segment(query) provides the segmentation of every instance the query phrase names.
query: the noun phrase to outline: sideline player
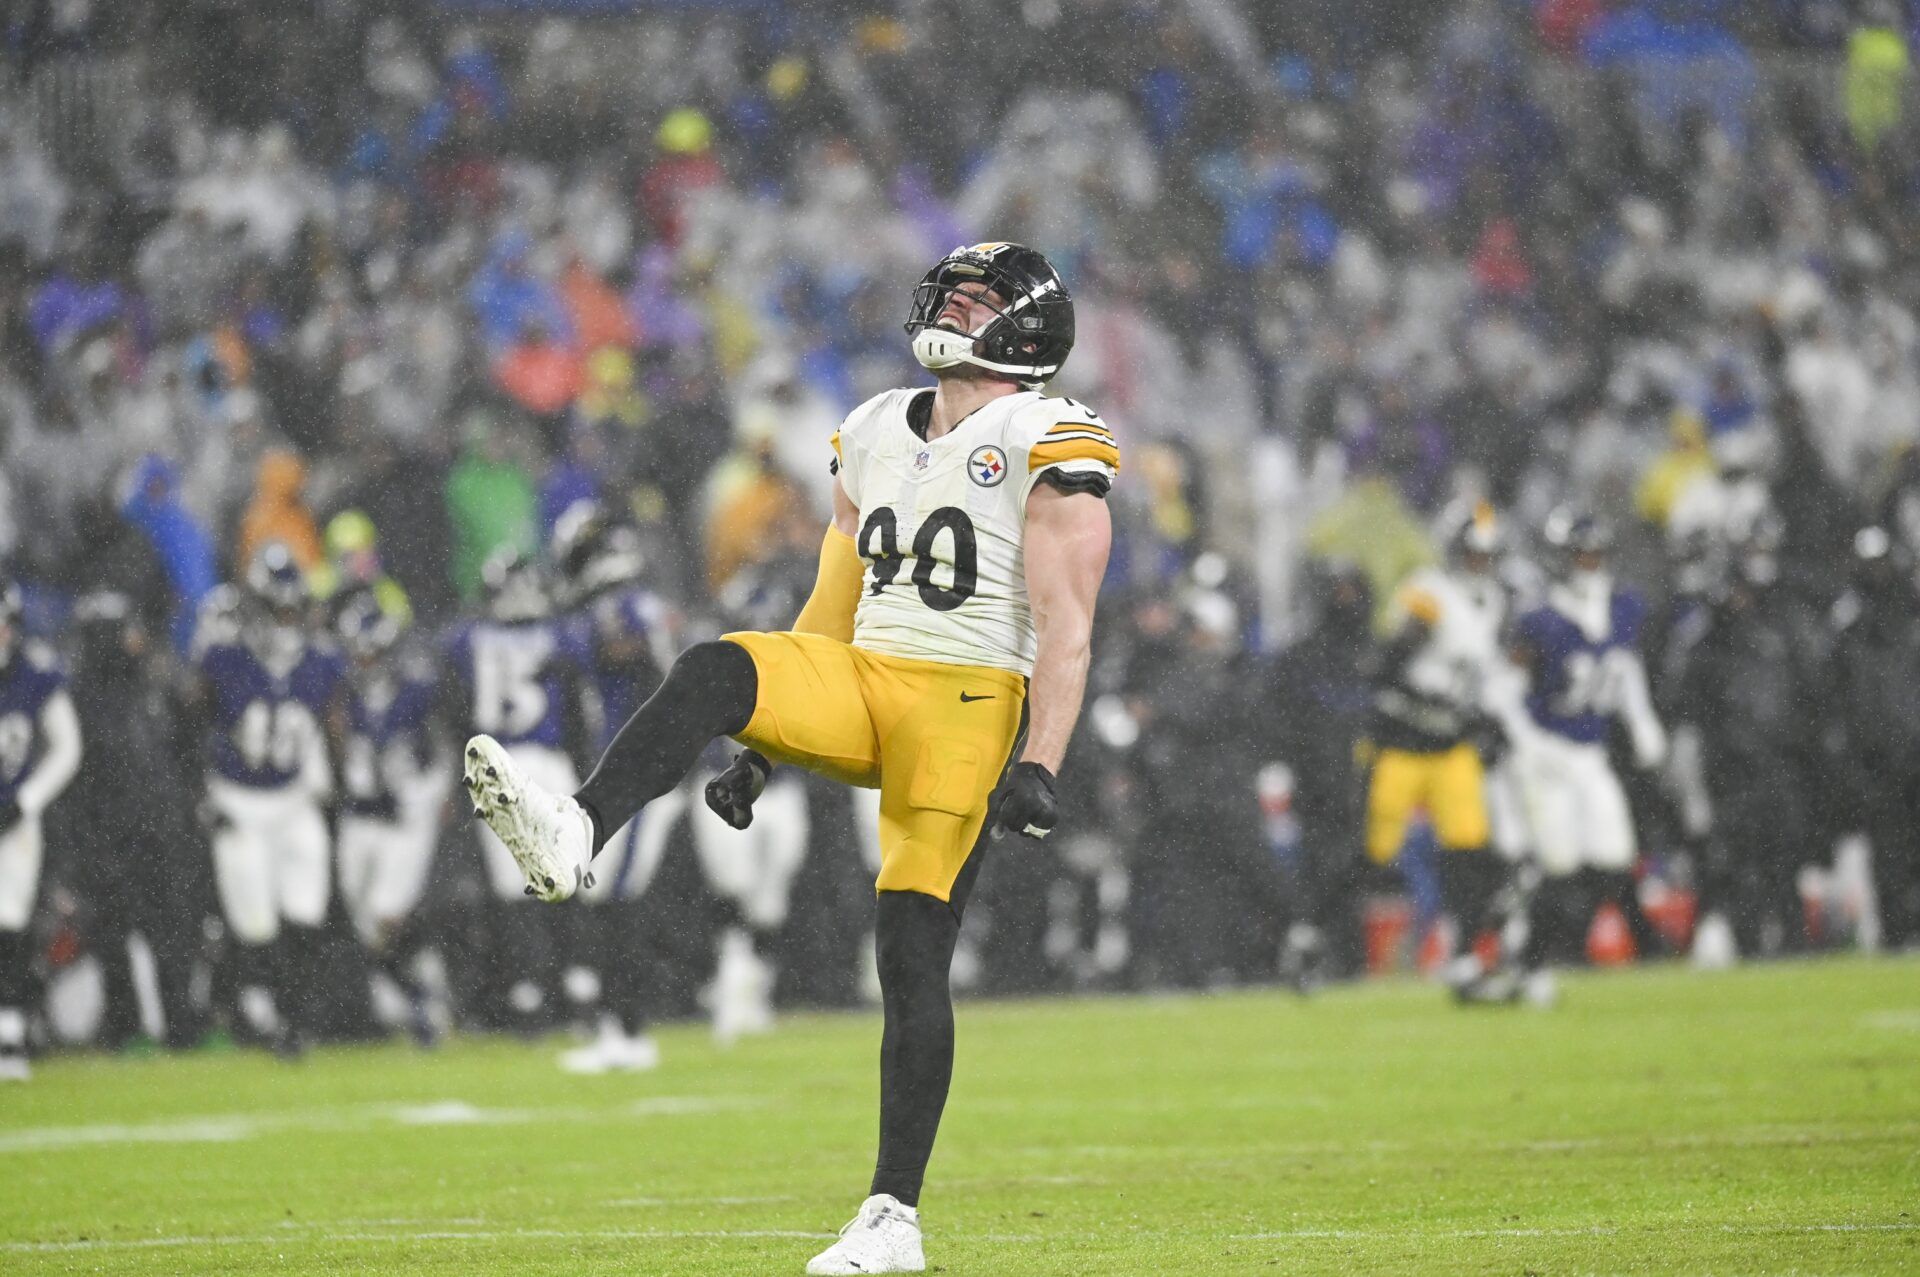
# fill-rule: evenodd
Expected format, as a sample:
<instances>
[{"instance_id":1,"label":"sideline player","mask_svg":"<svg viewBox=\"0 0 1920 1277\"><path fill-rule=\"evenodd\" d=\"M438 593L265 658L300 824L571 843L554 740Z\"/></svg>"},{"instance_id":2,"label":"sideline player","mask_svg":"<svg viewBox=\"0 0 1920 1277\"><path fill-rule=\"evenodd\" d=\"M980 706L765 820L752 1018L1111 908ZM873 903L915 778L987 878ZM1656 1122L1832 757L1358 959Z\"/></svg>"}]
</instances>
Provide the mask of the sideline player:
<instances>
[{"instance_id":1,"label":"sideline player","mask_svg":"<svg viewBox=\"0 0 1920 1277\"><path fill-rule=\"evenodd\" d=\"M948 969L988 828L1041 838L1056 825L1055 777L1082 704L1096 596L1111 544L1106 496L1120 459L1113 432L1087 407L1038 393L1067 357L1074 339L1072 300L1043 255L1014 243L985 243L954 250L920 280L906 324L917 360L937 376L937 389L887 391L853 411L834 438L835 505L813 593L789 633L735 633L682 652L660 689L622 729L583 788L569 798L534 784L490 737L475 737L466 750L466 779L475 801L543 899L561 900L577 891L601 842L648 802L676 786L714 736L732 736L749 750L709 786L709 803L742 828L774 762L794 763L845 783L879 789L883 859L877 882L877 959L883 995L879 1156L869 1195L838 1241L808 1264L809 1273L919 1272L925 1265L916 1205L950 1083L954 1034Z\"/></svg>"},{"instance_id":2,"label":"sideline player","mask_svg":"<svg viewBox=\"0 0 1920 1277\"><path fill-rule=\"evenodd\" d=\"M658 1066L659 1046L649 1031L649 985L658 980L658 964L641 905L664 851L673 819L655 809L656 819L634 819L607 840L594 886L579 893L586 910L576 912L565 983L570 998L593 1017L593 1039L562 1054L560 1064L567 1072L643 1071ZM569 507L556 524L549 550L557 591L591 678L596 711L588 716L596 755L659 684L672 652L664 650L667 607L644 583L647 561L635 528L613 520L597 502L585 498ZM514 887L522 887L517 867L508 866Z\"/></svg>"},{"instance_id":3,"label":"sideline player","mask_svg":"<svg viewBox=\"0 0 1920 1277\"><path fill-rule=\"evenodd\" d=\"M1492 852L1486 765L1496 757L1503 738L1494 709L1501 664L1500 638L1508 601L1498 571L1502 534L1490 505L1448 516L1446 568L1421 568L1400 588L1394 604L1400 619L1395 634L1382 649L1380 676L1374 697L1372 731L1378 752L1369 779L1366 849L1373 862L1386 865L1398 857L1415 809L1426 809L1439 842L1442 897L1454 926L1454 955L1445 972L1448 983L1458 989L1481 975L1472 944L1505 868Z\"/></svg>"},{"instance_id":4,"label":"sideline player","mask_svg":"<svg viewBox=\"0 0 1920 1277\"><path fill-rule=\"evenodd\" d=\"M480 732L497 753L512 756L512 774L563 792L578 785L578 772L568 746L581 732L580 697L589 659L576 630L555 615L549 584L539 562L514 546L496 550L482 567L483 603L481 617L457 627L448 638L442 680L442 716L458 728L454 738ZM529 916L526 885L515 858L488 827L479 830L483 867L494 896L492 972L506 1021L523 1034L539 1032L553 1013L548 998L556 987L555 918Z\"/></svg>"},{"instance_id":5,"label":"sideline player","mask_svg":"<svg viewBox=\"0 0 1920 1277\"><path fill-rule=\"evenodd\" d=\"M311 597L303 575L284 544L265 545L246 568L243 591L219 590L204 605L192 655L200 678L192 698L205 717L208 774L203 819L210 836L217 894L234 940L243 1027L273 1038L276 1051L289 1058L302 1054L301 1022L330 893L330 843L322 805L331 794L332 777L322 730L344 668L337 651L309 631Z\"/></svg>"},{"instance_id":6,"label":"sideline player","mask_svg":"<svg viewBox=\"0 0 1920 1277\"><path fill-rule=\"evenodd\" d=\"M428 879L450 776L447 743L434 729L436 687L432 667L417 654L399 650L405 622L383 610L375 591L361 587L339 608L335 631L351 663L334 726L339 746L342 808L338 824L338 855L341 895L354 928L377 969L391 981L408 1003L408 1029L417 1044L431 1047L438 1039L424 987L409 966L419 947L414 915Z\"/></svg>"},{"instance_id":7,"label":"sideline player","mask_svg":"<svg viewBox=\"0 0 1920 1277\"><path fill-rule=\"evenodd\" d=\"M30 1075L26 1036L26 1010L31 992L29 926L37 896L43 857L42 816L48 805L65 789L79 768L82 752L80 726L63 671L49 648L23 641L20 625L23 600L14 582L0 576L0 1081L26 1081Z\"/></svg>"},{"instance_id":8,"label":"sideline player","mask_svg":"<svg viewBox=\"0 0 1920 1277\"><path fill-rule=\"evenodd\" d=\"M1594 908L1602 899L1623 900L1634 890L1632 872L1638 850L1626 792L1609 759L1607 741L1617 721L1625 726L1635 764L1646 770L1663 764L1667 751L1667 734L1654 712L1638 647L1645 607L1634 593L1617 587L1607 565L1612 533L1605 521L1585 511L1565 506L1551 513L1542 531L1556 577L1543 603L1519 616L1509 643L1511 656L1527 675L1525 722L1516 735L1513 762L1541 881L1530 902L1528 932L1517 971L1496 973L1473 992L1477 1000L1523 997L1539 1006L1552 1004L1555 989L1546 962L1578 960Z\"/></svg>"}]
</instances>

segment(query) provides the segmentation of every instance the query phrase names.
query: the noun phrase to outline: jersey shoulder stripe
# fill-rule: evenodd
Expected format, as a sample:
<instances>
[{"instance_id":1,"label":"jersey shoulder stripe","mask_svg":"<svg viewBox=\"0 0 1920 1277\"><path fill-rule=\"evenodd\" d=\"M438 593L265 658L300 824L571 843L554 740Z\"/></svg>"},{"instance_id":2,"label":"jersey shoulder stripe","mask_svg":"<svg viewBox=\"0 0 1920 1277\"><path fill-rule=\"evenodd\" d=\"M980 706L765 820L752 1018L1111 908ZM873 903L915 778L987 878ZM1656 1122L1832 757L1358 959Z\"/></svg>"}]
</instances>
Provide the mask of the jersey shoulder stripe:
<instances>
[{"instance_id":1,"label":"jersey shoulder stripe","mask_svg":"<svg viewBox=\"0 0 1920 1277\"><path fill-rule=\"evenodd\" d=\"M1049 439L1035 444L1029 451L1029 472L1035 472L1047 467L1075 461L1091 461L1100 463L1117 472L1120 467L1119 448L1111 441L1088 433L1067 438Z\"/></svg>"},{"instance_id":2,"label":"jersey shoulder stripe","mask_svg":"<svg viewBox=\"0 0 1920 1277\"><path fill-rule=\"evenodd\" d=\"M1432 590L1410 585L1402 588L1397 604L1405 614L1429 626L1438 624L1442 613L1441 599Z\"/></svg>"},{"instance_id":3,"label":"jersey shoulder stripe","mask_svg":"<svg viewBox=\"0 0 1920 1277\"><path fill-rule=\"evenodd\" d=\"M1097 421L1066 421L1057 423L1046 431L1042 438L1069 437L1081 433L1090 433L1112 440L1114 436L1110 428Z\"/></svg>"}]
</instances>

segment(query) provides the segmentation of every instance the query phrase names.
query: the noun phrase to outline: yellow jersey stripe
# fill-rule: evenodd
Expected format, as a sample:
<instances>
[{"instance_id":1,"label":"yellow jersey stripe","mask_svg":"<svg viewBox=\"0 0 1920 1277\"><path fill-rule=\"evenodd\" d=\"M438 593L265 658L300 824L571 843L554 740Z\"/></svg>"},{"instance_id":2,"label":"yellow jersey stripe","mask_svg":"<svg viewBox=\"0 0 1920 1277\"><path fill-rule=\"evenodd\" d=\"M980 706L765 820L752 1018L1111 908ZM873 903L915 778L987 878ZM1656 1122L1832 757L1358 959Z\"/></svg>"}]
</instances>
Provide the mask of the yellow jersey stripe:
<instances>
[{"instance_id":1,"label":"yellow jersey stripe","mask_svg":"<svg viewBox=\"0 0 1920 1277\"><path fill-rule=\"evenodd\" d=\"M1048 466L1070 461L1087 460L1099 462L1117 471L1120 466L1119 451L1116 444L1094 438L1084 437L1064 440L1049 440L1034 444L1029 453L1029 469L1030 473Z\"/></svg>"},{"instance_id":2,"label":"yellow jersey stripe","mask_svg":"<svg viewBox=\"0 0 1920 1277\"><path fill-rule=\"evenodd\" d=\"M1441 609L1439 600L1430 592L1416 588L1409 588L1403 592L1400 602L1402 607L1408 615L1429 626L1437 625L1440 619Z\"/></svg>"},{"instance_id":3,"label":"yellow jersey stripe","mask_svg":"<svg viewBox=\"0 0 1920 1277\"><path fill-rule=\"evenodd\" d=\"M1101 424L1092 422L1060 422L1049 428L1046 435L1054 436L1073 431L1087 431L1096 432L1110 439L1114 438L1112 431L1107 427Z\"/></svg>"}]
</instances>

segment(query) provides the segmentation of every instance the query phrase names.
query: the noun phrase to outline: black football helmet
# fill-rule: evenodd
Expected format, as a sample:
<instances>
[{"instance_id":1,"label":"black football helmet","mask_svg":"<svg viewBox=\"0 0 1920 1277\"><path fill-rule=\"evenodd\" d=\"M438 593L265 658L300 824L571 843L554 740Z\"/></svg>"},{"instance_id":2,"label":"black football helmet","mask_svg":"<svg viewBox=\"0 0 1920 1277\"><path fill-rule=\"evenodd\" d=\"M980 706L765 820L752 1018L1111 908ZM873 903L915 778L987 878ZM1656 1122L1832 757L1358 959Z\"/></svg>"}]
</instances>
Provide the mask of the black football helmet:
<instances>
[{"instance_id":1,"label":"black football helmet","mask_svg":"<svg viewBox=\"0 0 1920 1277\"><path fill-rule=\"evenodd\" d=\"M1579 570L1579 560L1590 557L1605 558L1613 547L1612 526L1602 517L1577 506L1560 506L1549 514L1542 528L1542 537L1551 553L1553 570L1560 575L1567 575Z\"/></svg>"},{"instance_id":2,"label":"black football helmet","mask_svg":"<svg viewBox=\"0 0 1920 1277\"><path fill-rule=\"evenodd\" d=\"M393 649L400 639L404 627L400 620L385 613L372 589L360 589L344 602L335 619L335 630L341 644L351 656L364 663L373 663Z\"/></svg>"},{"instance_id":3,"label":"black football helmet","mask_svg":"<svg viewBox=\"0 0 1920 1277\"><path fill-rule=\"evenodd\" d=\"M299 618L310 603L311 597L305 575L287 546L279 542L269 542L257 551L248 565L245 580L247 595L266 616L281 622L290 622Z\"/></svg>"},{"instance_id":4,"label":"black football helmet","mask_svg":"<svg viewBox=\"0 0 1920 1277\"><path fill-rule=\"evenodd\" d=\"M556 523L549 545L549 557L569 606L588 601L602 592L638 580L646 569L646 556L635 528L615 521L598 502L584 498L569 506Z\"/></svg>"},{"instance_id":5,"label":"black football helmet","mask_svg":"<svg viewBox=\"0 0 1920 1277\"><path fill-rule=\"evenodd\" d=\"M1055 268L1038 250L1014 243L989 242L956 248L929 270L915 289L905 331L912 337L914 355L923 367L936 371L965 363L1013 378L1028 389L1038 389L1060 371L1076 339L1073 302ZM940 326L938 320L954 291L968 283L984 283L990 296L980 298L996 313L972 334Z\"/></svg>"},{"instance_id":6,"label":"black football helmet","mask_svg":"<svg viewBox=\"0 0 1920 1277\"><path fill-rule=\"evenodd\" d=\"M1481 500L1468 504L1455 505L1443 513L1440 520L1449 564L1455 567L1488 572L1505 549L1505 534L1497 513L1489 502ZM1475 560L1481 561L1485 566L1475 567Z\"/></svg>"},{"instance_id":7,"label":"black football helmet","mask_svg":"<svg viewBox=\"0 0 1920 1277\"><path fill-rule=\"evenodd\" d=\"M551 614L552 604L546 581L537 560L517 547L509 545L496 549L484 562L481 573L484 610L490 620L509 623L543 619Z\"/></svg>"}]
</instances>

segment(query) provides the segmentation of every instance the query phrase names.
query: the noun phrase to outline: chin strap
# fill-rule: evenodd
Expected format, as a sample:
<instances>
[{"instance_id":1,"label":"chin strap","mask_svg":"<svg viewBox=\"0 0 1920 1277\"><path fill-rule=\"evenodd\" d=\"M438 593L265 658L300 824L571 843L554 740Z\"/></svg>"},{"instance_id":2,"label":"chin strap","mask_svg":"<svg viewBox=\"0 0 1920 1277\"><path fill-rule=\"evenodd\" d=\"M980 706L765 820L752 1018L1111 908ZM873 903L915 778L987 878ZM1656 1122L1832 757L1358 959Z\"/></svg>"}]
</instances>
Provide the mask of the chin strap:
<instances>
[{"instance_id":1,"label":"chin strap","mask_svg":"<svg viewBox=\"0 0 1920 1277\"><path fill-rule=\"evenodd\" d=\"M967 362L976 340L975 336L937 327L927 327L915 334L912 341L912 350L917 361L927 370L940 371Z\"/></svg>"}]
</instances>

